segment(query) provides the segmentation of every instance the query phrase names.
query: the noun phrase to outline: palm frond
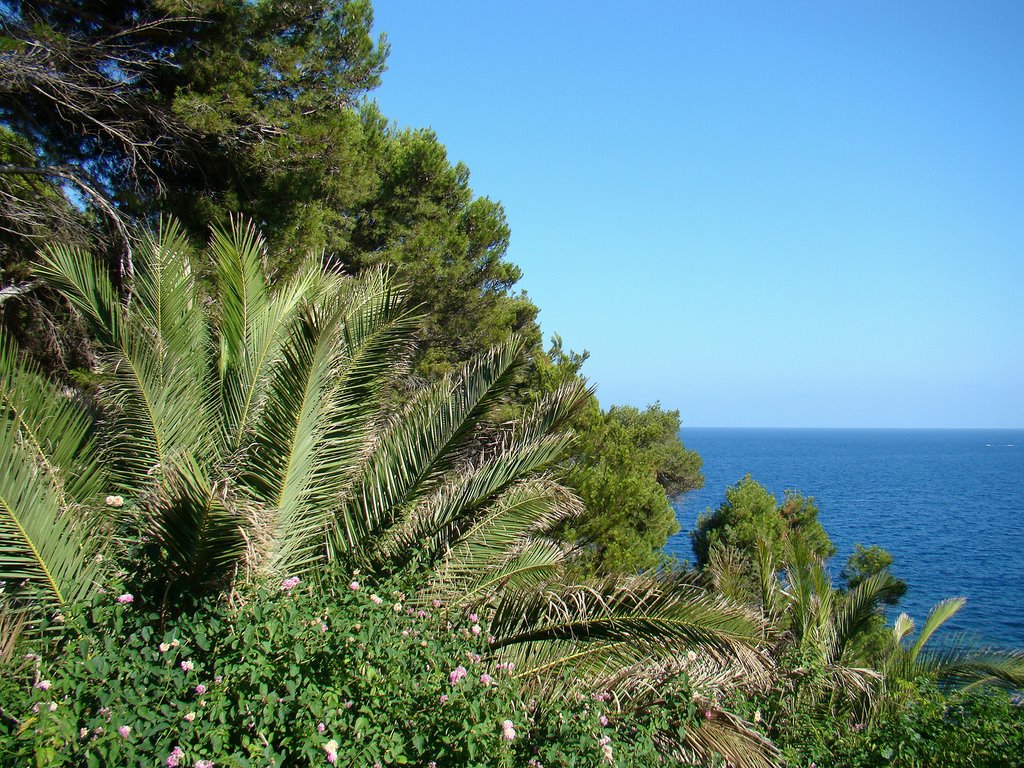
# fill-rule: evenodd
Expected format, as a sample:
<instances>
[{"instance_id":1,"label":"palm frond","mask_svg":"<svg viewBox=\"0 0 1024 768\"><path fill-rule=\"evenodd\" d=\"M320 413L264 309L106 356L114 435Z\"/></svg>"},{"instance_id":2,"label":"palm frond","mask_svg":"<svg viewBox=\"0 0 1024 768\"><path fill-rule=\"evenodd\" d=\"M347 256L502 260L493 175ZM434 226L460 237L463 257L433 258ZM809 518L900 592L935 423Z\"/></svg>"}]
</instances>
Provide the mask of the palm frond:
<instances>
[{"instance_id":1,"label":"palm frond","mask_svg":"<svg viewBox=\"0 0 1024 768\"><path fill-rule=\"evenodd\" d=\"M405 563L413 550L429 561L458 544L464 537L464 532L474 529L478 536L484 528L475 526L485 507L490 506L519 479L544 470L560 459L573 439L568 435L556 435L537 438L527 444L518 444L514 438L504 442L492 455L477 465L458 473L447 483L412 509L407 523L399 526L399 530L380 555L394 563ZM516 508L521 512L533 511L537 508L521 505Z\"/></svg>"},{"instance_id":2,"label":"palm frond","mask_svg":"<svg viewBox=\"0 0 1024 768\"><path fill-rule=\"evenodd\" d=\"M165 579L170 586L176 584L197 592L221 582L239 562L246 546L243 526L251 516L246 499L237 497L236 490L229 483L212 479L192 455L182 454L167 464L158 487L149 494L138 499L137 523L145 541L156 544L164 554Z\"/></svg>"},{"instance_id":3,"label":"palm frond","mask_svg":"<svg viewBox=\"0 0 1024 768\"><path fill-rule=\"evenodd\" d=\"M887 598L898 593L899 586L892 576L886 573L880 573L865 579L842 600L838 603L832 623L835 628L835 642L829 657L829 663L839 663L852 641L870 628L882 605Z\"/></svg>"},{"instance_id":4,"label":"palm frond","mask_svg":"<svg viewBox=\"0 0 1024 768\"><path fill-rule=\"evenodd\" d=\"M5 418L0 423L0 579L9 585L9 591L36 593L43 605L62 605L81 596L92 584L96 566L93 554L101 539L101 530L76 517L77 510L62 503L62 497L50 472L42 471L33 452L24 449L17 422Z\"/></svg>"},{"instance_id":5,"label":"palm frond","mask_svg":"<svg viewBox=\"0 0 1024 768\"><path fill-rule=\"evenodd\" d=\"M710 717L706 717L698 726L686 726L680 731L673 732L663 731L656 736L656 743L662 753L683 763L694 764L713 764L724 759L725 764L737 768L776 768L782 764L778 751L769 740L740 718L726 711L718 709L709 710Z\"/></svg>"},{"instance_id":6,"label":"palm frond","mask_svg":"<svg viewBox=\"0 0 1024 768\"><path fill-rule=\"evenodd\" d=\"M893 638L896 643L902 643L905 638L915 629L915 622L906 612L900 614L894 622L893 629Z\"/></svg>"},{"instance_id":7,"label":"palm frond","mask_svg":"<svg viewBox=\"0 0 1024 768\"><path fill-rule=\"evenodd\" d=\"M99 461L93 439L94 419L83 404L51 383L31 363L19 361L17 351L4 333L0 332L0 410L13 421L19 433L22 447L48 476L58 494L62 509L73 503L96 503L106 491L106 478Z\"/></svg>"},{"instance_id":8,"label":"palm frond","mask_svg":"<svg viewBox=\"0 0 1024 768\"><path fill-rule=\"evenodd\" d=\"M742 657L756 667L753 648L763 635L763 627L753 614L699 588L683 576L646 576L615 579L558 589L554 587L529 593L507 590L495 610L490 629L496 637L494 650L515 651L521 676L568 675L587 679L595 673L606 674L610 666L627 666L643 659L676 655L689 649L732 660Z\"/></svg>"},{"instance_id":9,"label":"palm frond","mask_svg":"<svg viewBox=\"0 0 1024 768\"><path fill-rule=\"evenodd\" d=\"M479 604L504 589L527 590L555 578L573 551L564 544L541 537L567 519L579 515L583 506L571 492L549 478L540 477L517 483L484 509L475 520L469 521L465 530L450 540L450 547L434 566L431 590L442 594L447 602L455 604Z\"/></svg>"},{"instance_id":10,"label":"palm frond","mask_svg":"<svg viewBox=\"0 0 1024 768\"><path fill-rule=\"evenodd\" d=\"M220 342L219 373L223 377L229 368L241 367L244 355L250 350L250 342L259 318L265 315L270 299L265 273L266 244L252 223L232 216L229 231L213 228L209 246L217 276Z\"/></svg>"},{"instance_id":11,"label":"palm frond","mask_svg":"<svg viewBox=\"0 0 1024 768\"><path fill-rule=\"evenodd\" d=\"M229 233L214 229L211 242L218 282L218 291L223 307L218 316L211 319L216 329L218 352L216 368L219 379L219 441L223 455L231 455L243 448L261 413L261 408L274 366L280 364L282 347L294 330L301 308L311 306L323 283L330 282L317 261L308 258L292 277L272 293L263 269L264 243L252 227L235 220Z\"/></svg>"},{"instance_id":12,"label":"palm frond","mask_svg":"<svg viewBox=\"0 0 1024 768\"><path fill-rule=\"evenodd\" d=\"M64 394L30 365L19 363L14 345L0 332L0 509L0 580L9 583L11 592L25 587L40 591L44 603L61 604L80 595L91 586L96 569L93 558L109 533L98 513L87 525L80 512L83 505L96 511L107 483L91 439L92 418L80 403Z\"/></svg>"},{"instance_id":13,"label":"palm frond","mask_svg":"<svg viewBox=\"0 0 1024 768\"><path fill-rule=\"evenodd\" d=\"M92 322L105 348L102 360L100 395L111 413L108 447L119 460L112 467L124 486L138 490L138 480L155 477L173 453L211 444L211 433L215 430L205 391L207 341L201 309L189 271L180 262L184 246L174 227L163 231L164 240L151 240L140 252L136 268L145 287L128 310L118 303L110 279L97 259L72 249L55 248L44 253L42 271Z\"/></svg>"},{"instance_id":14,"label":"palm frond","mask_svg":"<svg viewBox=\"0 0 1024 768\"><path fill-rule=\"evenodd\" d=\"M996 647L979 646L968 638L960 637L935 650L926 649L917 661L918 671L930 675L947 687L963 687L970 688L988 685L993 685L1024 692L1024 650L1010 651Z\"/></svg>"},{"instance_id":15,"label":"palm frond","mask_svg":"<svg viewBox=\"0 0 1024 768\"><path fill-rule=\"evenodd\" d=\"M459 376L439 382L413 401L378 443L352 496L339 510L330 541L332 553L362 555L373 537L393 525L405 507L421 496L430 493L443 482L446 474L458 466L481 423L514 383L515 373L523 363L524 341L516 337L469 362Z\"/></svg>"},{"instance_id":16,"label":"palm frond","mask_svg":"<svg viewBox=\"0 0 1024 768\"><path fill-rule=\"evenodd\" d=\"M41 251L37 272L46 280L60 290L71 305L83 315L97 339L104 344L114 344L123 320L117 292L105 267L89 254L77 248L52 244Z\"/></svg>"},{"instance_id":17,"label":"palm frond","mask_svg":"<svg viewBox=\"0 0 1024 768\"><path fill-rule=\"evenodd\" d=\"M369 440L380 398L379 387L391 368L395 345L403 342L415 330L415 322L404 313L404 298L379 276L370 275L337 300L306 309L282 352L282 360L273 368L262 415L254 433L248 468L244 480L267 510L272 510L265 570L301 573L325 555L328 530L341 489L350 481L358 456Z\"/></svg>"},{"instance_id":18,"label":"palm frond","mask_svg":"<svg viewBox=\"0 0 1024 768\"><path fill-rule=\"evenodd\" d=\"M934 605L929 613L917 639L909 651L910 660L912 664L918 657L919 653L937 629L960 610L966 604L966 598L959 597L945 599Z\"/></svg>"}]
</instances>

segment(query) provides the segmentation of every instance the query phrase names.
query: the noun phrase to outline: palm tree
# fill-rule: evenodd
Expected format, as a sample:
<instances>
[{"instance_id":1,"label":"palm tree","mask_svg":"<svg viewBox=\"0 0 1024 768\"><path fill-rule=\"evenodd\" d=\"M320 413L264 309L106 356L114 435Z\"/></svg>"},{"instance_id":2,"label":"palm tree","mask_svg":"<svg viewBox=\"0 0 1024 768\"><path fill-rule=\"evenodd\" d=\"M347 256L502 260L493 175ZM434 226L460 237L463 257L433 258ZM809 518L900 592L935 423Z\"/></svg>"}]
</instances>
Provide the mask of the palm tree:
<instances>
[{"instance_id":1,"label":"palm tree","mask_svg":"<svg viewBox=\"0 0 1024 768\"><path fill-rule=\"evenodd\" d=\"M236 221L228 231L214 231L208 255L212 287L193 275L189 248L177 226L165 223L137 254L134 276L122 297L99 261L73 248L50 248L41 271L89 324L97 345L95 409L19 363L9 343L0 347L0 394L7 412L2 455L0 579L41 590L48 606L69 602L93 585L98 549L114 546L134 557L147 556L152 594L167 608L173 595L196 596L247 579L316 576L326 562L337 560L380 572L399 569L414 559L427 566L426 596L491 615L495 655L517 663L522 680L551 697L582 690L607 691L622 710L655 706L658 688L688 675L710 693L767 678L770 663L754 649L764 632L760 619L684 578L655 574L577 585L563 581L574 551L551 535L581 504L553 472L572 440L567 424L591 393L577 380L559 388L511 421L498 418L527 360L524 342L516 337L469 362L463 369L395 403L390 387L407 366L419 324L400 291L382 271L346 278L311 258L276 286L265 276L265 245L252 226ZM718 752L737 765L771 765L772 748L741 722L716 708L715 718L699 728L664 733L666 753L706 757Z\"/></svg>"},{"instance_id":2,"label":"palm tree","mask_svg":"<svg viewBox=\"0 0 1024 768\"><path fill-rule=\"evenodd\" d=\"M1024 650L1013 651L980 645L974 639L963 636L954 637L940 648L930 649L926 647L936 632L967 603L964 597L944 599L932 607L916 639L909 643L910 636L915 628L914 621L905 613L900 614L894 623L891 638L892 642L882 666L886 687L886 707L895 707L904 701L916 682L923 679L933 680L946 690L993 685L1012 690L1024 691Z\"/></svg>"},{"instance_id":3,"label":"palm tree","mask_svg":"<svg viewBox=\"0 0 1024 768\"><path fill-rule=\"evenodd\" d=\"M97 430L99 446L81 443L76 461L92 461L91 473L71 472L65 456L35 456L59 492L63 475L78 477L74 499L88 497L94 510L104 492L118 491L131 501L120 521L127 535L157 553L157 574L166 595L172 589L194 594L220 586L238 569L261 576L310 573L326 559L343 558L375 566L402 564L415 552L439 563L438 581L482 594L489 583L468 584L460 571L507 583L518 573L535 581L566 555L565 549L536 536L579 508L571 494L542 472L563 454L571 439L564 425L588 394L582 383L555 391L515 423L491 424L487 418L508 393L525 358L523 341L515 338L470 362L462 371L421 391L397 412L389 412L383 393L401 367L418 325L400 293L381 271L346 279L311 260L274 291L264 275L264 245L252 227L236 222L229 232L215 232L210 244L217 301L207 302L189 268L188 248L176 225L165 226L140 255L128 298L120 299L101 264L77 250L56 247L45 253L43 273L87 320L99 345L97 375L100 418L91 424L76 402L64 407L81 431ZM8 406L15 414L26 400L40 413L54 399L39 376L19 369L9 348L3 358ZM22 531L13 523L9 537L20 559L49 536ZM24 580L13 559L2 570L7 579ZM77 433L49 416L39 421L71 436ZM49 593L60 603L66 597L52 578ZM106 468L106 487L84 481L101 477L96 465ZM42 519L73 521L72 509ZM15 425L28 434L31 412ZM84 549L77 566L86 584ZM59 494L49 508L69 507Z\"/></svg>"}]
</instances>

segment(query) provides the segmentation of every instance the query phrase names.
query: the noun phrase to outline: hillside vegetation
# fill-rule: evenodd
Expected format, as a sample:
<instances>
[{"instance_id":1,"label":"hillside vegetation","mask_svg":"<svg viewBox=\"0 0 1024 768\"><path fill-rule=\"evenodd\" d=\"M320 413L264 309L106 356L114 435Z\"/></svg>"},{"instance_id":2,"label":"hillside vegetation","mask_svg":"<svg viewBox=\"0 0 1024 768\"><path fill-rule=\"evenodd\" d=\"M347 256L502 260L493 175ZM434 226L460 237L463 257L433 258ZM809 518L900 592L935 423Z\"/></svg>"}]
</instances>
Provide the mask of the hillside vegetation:
<instances>
[{"instance_id":1,"label":"hillside vegetation","mask_svg":"<svg viewBox=\"0 0 1024 768\"><path fill-rule=\"evenodd\" d=\"M934 636L964 600L944 600L919 626L905 614L888 626L884 613L906 590L885 550L859 547L835 585L824 564L834 551L812 498L793 492L780 501L748 476L693 531L695 566L663 558L664 541L678 529L671 502L703 484L700 458L679 441L679 412L601 405L580 371L587 354L542 343L535 304L515 287L521 272L505 259L510 231L500 204L473 194L466 166L451 163L436 134L395 128L368 97L385 71L387 40L372 37L372 8L363 0L300 3L221 1L72 2L0 5L0 409L0 765L383 766L1008 766L1024 764L1024 654Z\"/></svg>"}]
</instances>

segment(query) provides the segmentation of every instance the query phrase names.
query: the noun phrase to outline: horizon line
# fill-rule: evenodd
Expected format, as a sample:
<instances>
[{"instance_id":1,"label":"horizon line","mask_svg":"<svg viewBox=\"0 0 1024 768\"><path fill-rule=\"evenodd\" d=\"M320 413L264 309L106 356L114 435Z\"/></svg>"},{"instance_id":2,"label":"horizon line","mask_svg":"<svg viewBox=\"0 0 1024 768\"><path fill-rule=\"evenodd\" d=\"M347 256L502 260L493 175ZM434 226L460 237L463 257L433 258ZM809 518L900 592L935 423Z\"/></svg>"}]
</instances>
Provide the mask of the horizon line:
<instances>
[{"instance_id":1,"label":"horizon line","mask_svg":"<svg viewBox=\"0 0 1024 768\"><path fill-rule=\"evenodd\" d=\"M752 426L730 425L711 425L683 424L680 429L749 429L796 430L869 430L880 431L884 430L897 431L987 431L1024 431L1024 426L970 426L966 427L934 426L770 426L762 425Z\"/></svg>"}]
</instances>

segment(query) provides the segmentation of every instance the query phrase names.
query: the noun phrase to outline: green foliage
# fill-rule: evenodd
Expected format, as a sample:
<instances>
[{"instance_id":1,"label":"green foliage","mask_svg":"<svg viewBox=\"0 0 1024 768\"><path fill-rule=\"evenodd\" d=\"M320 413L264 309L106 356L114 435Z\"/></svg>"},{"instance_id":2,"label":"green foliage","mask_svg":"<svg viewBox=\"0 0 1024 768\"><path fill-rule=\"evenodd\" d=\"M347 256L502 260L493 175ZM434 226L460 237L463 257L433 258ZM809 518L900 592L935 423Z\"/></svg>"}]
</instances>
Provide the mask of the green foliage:
<instances>
[{"instance_id":1,"label":"green foliage","mask_svg":"<svg viewBox=\"0 0 1024 768\"><path fill-rule=\"evenodd\" d=\"M167 602L223 588L239 568L262 575L314 571L328 558L356 559L388 569L416 555L443 570L447 589L456 589L454 573L469 572L489 585L476 599L501 585L547 578L569 553L534 541L577 510L573 496L541 473L559 460L571 441L565 425L590 395L579 381L548 394L515 420L498 425L490 417L507 399L525 362L523 340L513 338L417 394L398 414L392 413L387 392L406 355L418 322L405 309L405 298L378 269L355 279L342 277L309 260L290 280L271 286L264 271L265 247L254 229L236 222L229 232L215 232L208 252L216 300L210 301L190 271L186 241L171 225L137 252L131 302L121 302L108 273L96 259L73 249L55 248L47 253L45 275L88 321L97 340L97 414L17 365L11 349L2 354L4 404L14 415L4 456L24 469L4 475L17 486L1 519L8 556L0 561L0 579L44 583L63 602L46 569L59 564L71 582L88 581L89 551L71 542L46 562L64 527L73 532L90 528L94 544L113 534L137 559L132 568ZM110 491L118 492L116 526L102 526L96 511ZM34 455L23 456L23 435L41 427L58 431L56 438L43 432ZM108 478L85 487L101 456ZM69 503L61 494L64 487L83 491ZM98 445L92 447L82 436L95 430ZM25 571L35 561L38 578Z\"/></svg>"},{"instance_id":2,"label":"green foliage","mask_svg":"<svg viewBox=\"0 0 1024 768\"><path fill-rule=\"evenodd\" d=\"M817 518L818 510L812 497L804 497L799 492L787 491L781 504L767 489L748 476L727 489L725 502L713 513L709 510L699 517L691 538L698 566L705 566L713 549L723 547L736 548L749 560L753 560L759 541L767 545L774 560L780 560L786 547L798 543L819 559L825 560L834 553L834 547Z\"/></svg>"},{"instance_id":3,"label":"green foliage","mask_svg":"<svg viewBox=\"0 0 1024 768\"><path fill-rule=\"evenodd\" d=\"M83 422L97 433L102 452L85 450L95 463L100 456L118 495L110 497L111 526L95 527L94 503L68 516L98 539L117 534L113 564L128 568L138 605L157 608L160 621L172 621L229 590L269 584L291 573L316 583L330 562L355 562L372 573L400 572L409 565L423 566L425 595L494 616L495 648L522 668L518 675L549 704L569 691L584 698L599 690L621 702L620 712L648 713L651 675L665 688L687 692L687 670L677 659L701 649L713 660L708 686L731 688L748 673L763 674L763 663L751 650L764 631L757 617L667 573L632 579L621 575L579 586L566 582L574 552L552 536L579 508L579 501L550 474L572 442L568 427L593 397L577 376L543 395L512 420L501 418L526 366L524 341L514 338L418 393L396 411L386 394L416 327L398 292L380 271L346 279L310 261L289 280L272 287L263 271L264 247L253 227L236 223L229 232L214 232L208 256L215 295L208 298L189 270L185 241L172 225L138 251L130 301L122 301L102 263L70 248L48 251L46 275L90 323L98 343L97 412ZM772 747L748 735L742 722L730 717L695 728L687 694L687 709L665 709L647 719L664 751L712 756L721 753L740 766L767 766ZM9 408L43 419L58 399L22 385L28 373L12 365ZM29 541L4 531L4 550L26 553L62 532L43 525ZM82 584L97 561L72 545L66 559ZM21 562L10 561L0 576L26 581ZM41 455L27 465L25 476L52 471ZM178 684L139 673L147 691ZM652 456L662 456L655 428L646 436ZM64 513L55 503L41 503L51 520ZM55 466L57 480L73 478L70 466ZM549 686L554 669L563 669L560 685ZM261 625L256 616L239 619L240 626ZM740 667L722 677L734 659Z\"/></svg>"},{"instance_id":4,"label":"green foliage","mask_svg":"<svg viewBox=\"0 0 1024 768\"><path fill-rule=\"evenodd\" d=\"M657 566L668 537L680 530L671 503L690 491L702 487L701 460L696 452L686 449L680 439L680 412L663 410L658 403L641 410L630 406L615 406L603 411L595 396L572 422L578 437L568 468L567 480L584 501L584 511L565 526L562 535L585 550L577 568L585 575L634 572ZM580 371L589 354L566 351L557 333L544 354L535 354L527 385L527 398L534 398L582 378Z\"/></svg>"},{"instance_id":5,"label":"green foliage","mask_svg":"<svg viewBox=\"0 0 1024 768\"><path fill-rule=\"evenodd\" d=\"M839 576L846 580L848 589L854 589L867 578L882 574L889 576L894 581L893 595L886 601L891 605L895 605L906 592L907 586L904 581L893 576L889 570L893 562L893 556L884 549L875 545L866 548L857 543Z\"/></svg>"},{"instance_id":6,"label":"green foliage","mask_svg":"<svg viewBox=\"0 0 1024 768\"><path fill-rule=\"evenodd\" d=\"M132 766L164 761L180 748L180 766L209 761L219 766L319 764L331 754L338 765L520 766L532 762L593 768L604 765L653 766L662 764L653 734L666 725L672 710L624 712L600 698L581 697L537 704L514 667L488 650L486 623L444 605L419 602L406 577L374 586L359 578L338 575L315 587L287 580L179 615L163 625L153 607L140 598L122 605L115 590L95 595L89 604L63 613L60 647L23 648L23 659L3 681L0 758L5 763L81 766Z\"/></svg>"},{"instance_id":7,"label":"green foliage","mask_svg":"<svg viewBox=\"0 0 1024 768\"><path fill-rule=\"evenodd\" d=\"M272 246L271 267L287 277L315 250L351 274L385 266L409 287L410 303L423 311L417 372L429 378L446 373L517 332L539 345L535 307L524 294L512 293L521 271L504 259L510 234L501 205L473 195L466 166L448 161L445 148L430 130L397 130L364 96L379 83L389 48L384 37L372 37L373 13L368 0L320 0L308 3L226 0L186 3L139 0L115 5L79 0L69 8L12 3L1 11L10 46L1 71L0 120L12 130L0 133L0 157L18 155L20 161L0 166L0 177L12 192L16 240L75 229L77 244L91 244L125 274L135 224L169 213L182 222L193 243L204 240L211 225L227 228L231 216L239 213L259 221ZM84 217L59 194L61 185L73 187L87 211ZM27 262L33 248L20 247L17 258ZM56 191L62 214L49 199Z\"/></svg>"},{"instance_id":8,"label":"green foliage","mask_svg":"<svg viewBox=\"0 0 1024 768\"><path fill-rule=\"evenodd\" d=\"M883 718L871 724L861 721L824 718L818 713L806 712L774 727L771 732L786 756L786 765L803 766L814 763L824 768L920 768L939 766L954 768L1018 768L1024 765L1024 709L1003 692L995 691L957 693L947 698L925 681L915 686L912 696L903 707L887 712Z\"/></svg>"},{"instance_id":9,"label":"green foliage","mask_svg":"<svg viewBox=\"0 0 1024 768\"><path fill-rule=\"evenodd\" d=\"M570 481L586 504L586 513L573 525L573 534L587 547L594 569L599 572L634 571L654 567L668 537L680 530L670 500L703 485L700 456L684 447L678 437L680 424L678 411L665 411L657 403L642 411L630 406L615 406L597 415L580 436Z\"/></svg>"}]
</instances>

